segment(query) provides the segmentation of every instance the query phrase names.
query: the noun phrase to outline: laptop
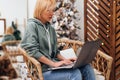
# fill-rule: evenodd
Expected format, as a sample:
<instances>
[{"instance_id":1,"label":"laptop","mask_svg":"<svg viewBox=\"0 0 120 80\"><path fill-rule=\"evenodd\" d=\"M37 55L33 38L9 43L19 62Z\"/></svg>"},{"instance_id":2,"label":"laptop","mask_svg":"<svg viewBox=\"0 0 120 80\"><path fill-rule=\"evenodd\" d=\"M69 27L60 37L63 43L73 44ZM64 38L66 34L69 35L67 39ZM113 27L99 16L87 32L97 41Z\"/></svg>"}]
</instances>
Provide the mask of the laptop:
<instances>
[{"instance_id":1,"label":"laptop","mask_svg":"<svg viewBox=\"0 0 120 80\"><path fill-rule=\"evenodd\" d=\"M72 63L74 64L59 66L61 67L52 67L48 68L48 70L52 70L61 69L65 69L76 68L81 67L92 62L92 61L95 57L97 52L100 47L101 43L101 41L102 40L98 39L94 41L89 41L85 42L81 49L79 53L76 61L74 62Z\"/></svg>"}]
</instances>

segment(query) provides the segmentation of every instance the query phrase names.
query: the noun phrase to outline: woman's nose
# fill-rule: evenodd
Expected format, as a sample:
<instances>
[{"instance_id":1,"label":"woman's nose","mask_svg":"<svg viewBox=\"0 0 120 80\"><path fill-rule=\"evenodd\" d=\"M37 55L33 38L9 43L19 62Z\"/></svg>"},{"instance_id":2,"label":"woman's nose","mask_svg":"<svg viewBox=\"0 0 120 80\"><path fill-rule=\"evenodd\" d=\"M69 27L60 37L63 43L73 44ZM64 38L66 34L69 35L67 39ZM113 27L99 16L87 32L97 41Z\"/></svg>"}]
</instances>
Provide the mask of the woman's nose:
<instances>
[{"instance_id":1,"label":"woman's nose","mask_svg":"<svg viewBox=\"0 0 120 80\"><path fill-rule=\"evenodd\" d=\"M52 11L48 13L52 16L54 15L54 12Z\"/></svg>"}]
</instances>

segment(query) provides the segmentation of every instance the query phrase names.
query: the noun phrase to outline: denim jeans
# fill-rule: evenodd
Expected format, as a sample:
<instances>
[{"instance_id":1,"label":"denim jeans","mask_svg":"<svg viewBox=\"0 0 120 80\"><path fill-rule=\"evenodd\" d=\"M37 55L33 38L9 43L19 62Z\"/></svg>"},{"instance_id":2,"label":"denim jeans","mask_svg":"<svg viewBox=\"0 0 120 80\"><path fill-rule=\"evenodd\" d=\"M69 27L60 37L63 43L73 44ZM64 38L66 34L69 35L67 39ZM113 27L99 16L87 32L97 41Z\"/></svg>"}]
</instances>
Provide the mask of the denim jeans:
<instances>
[{"instance_id":1,"label":"denim jeans","mask_svg":"<svg viewBox=\"0 0 120 80\"><path fill-rule=\"evenodd\" d=\"M95 75L93 68L89 63L88 65L86 65L78 69L82 72L81 73L83 78L83 80L96 80Z\"/></svg>"},{"instance_id":2,"label":"denim jeans","mask_svg":"<svg viewBox=\"0 0 120 80\"><path fill-rule=\"evenodd\" d=\"M87 65L81 68L73 69L64 69L49 71L43 72L44 80L82 80L84 77L84 80L95 80L95 77L93 69L90 65Z\"/></svg>"}]
</instances>

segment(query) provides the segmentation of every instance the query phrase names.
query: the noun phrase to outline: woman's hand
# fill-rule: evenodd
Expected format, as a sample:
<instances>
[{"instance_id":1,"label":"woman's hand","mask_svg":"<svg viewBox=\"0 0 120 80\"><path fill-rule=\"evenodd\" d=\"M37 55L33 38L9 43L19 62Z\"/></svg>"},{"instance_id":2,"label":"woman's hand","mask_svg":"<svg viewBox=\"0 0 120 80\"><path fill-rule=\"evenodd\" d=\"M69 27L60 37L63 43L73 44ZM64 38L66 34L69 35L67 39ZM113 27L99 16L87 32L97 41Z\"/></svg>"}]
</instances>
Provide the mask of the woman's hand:
<instances>
[{"instance_id":1,"label":"woman's hand","mask_svg":"<svg viewBox=\"0 0 120 80\"><path fill-rule=\"evenodd\" d=\"M76 58L71 58L69 59L65 59L61 61L55 62L54 61L53 67L58 67L63 65L67 65L72 64L75 60L76 62Z\"/></svg>"},{"instance_id":2,"label":"woman's hand","mask_svg":"<svg viewBox=\"0 0 120 80\"><path fill-rule=\"evenodd\" d=\"M64 60L62 61L54 62L53 67L59 67L63 65L67 65L72 63L72 61L68 60Z\"/></svg>"},{"instance_id":3,"label":"woman's hand","mask_svg":"<svg viewBox=\"0 0 120 80\"><path fill-rule=\"evenodd\" d=\"M76 57L74 58L70 58L69 60L73 62L74 62L78 59Z\"/></svg>"},{"instance_id":4,"label":"woman's hand","mask_svg":"<svg viewBox=\"0 0 120 80\"><path fill-rule=\"evenodd\" d=\"M44 56L40 57L38 60L41 62L50 66L57 67L64 65L67 65L72 63L77 59L75 58L66 59L64 57L62 60L57 62L52 62L54 61L50 60Z\"/></svg>"},{"instance_id":5,"label":"woman's hand","mask_svg":"<svg viewBox=\"0 0 120 80\"><path fill-rule=\"evenodd\" d=\"M52 66L54 67L58 67L63 65L64 63L64 61L57 61L59 62L54 62Z\"/></svg>"}]
</instances>

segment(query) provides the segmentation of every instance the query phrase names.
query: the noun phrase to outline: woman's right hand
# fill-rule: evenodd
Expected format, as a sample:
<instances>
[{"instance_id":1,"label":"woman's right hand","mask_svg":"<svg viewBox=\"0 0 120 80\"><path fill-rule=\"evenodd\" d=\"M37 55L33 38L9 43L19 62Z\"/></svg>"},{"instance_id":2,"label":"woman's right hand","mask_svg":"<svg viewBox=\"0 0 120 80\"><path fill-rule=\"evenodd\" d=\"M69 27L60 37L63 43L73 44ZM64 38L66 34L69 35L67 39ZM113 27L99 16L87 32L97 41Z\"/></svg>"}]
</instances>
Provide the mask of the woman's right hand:
<instances>
[{"instance_id":1,"label":"woman's right hand","mask_svg":"<svg viewBox=\"0 0 120 80\"><path fill-rule=\"evenodd\" d=\"M43 63L53 67L58 67L63 65L67 65L72 63L74 62L70 59L65 59L57 62L53 62L53 61L49 59L44 56L43 56L38 59L38 60Z\"/></svg>"},{"instance_id":2,"label":"woman's right hand","mask_svg":"<svg viewBox=\"0 0 120 80\"><path fill-rule=\"evenodd\" d=\"M65 63L62 61L57 61L59 62L53 62L55 63L51 66L55 67L58 67L63 65Z\"/></svg>"},{"instance_id":3,"label":"woman's right hand","mask_svg":"<svg viewBox=\"0 0 120 80\"><path fill-rule=\"evenodd\" d=\"M54 62L53 67L58 67L63 65L67 65L73 63L72 61L65 59L67 60L57 61L59 62Z\"/></svg>"}]
</instances>

